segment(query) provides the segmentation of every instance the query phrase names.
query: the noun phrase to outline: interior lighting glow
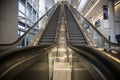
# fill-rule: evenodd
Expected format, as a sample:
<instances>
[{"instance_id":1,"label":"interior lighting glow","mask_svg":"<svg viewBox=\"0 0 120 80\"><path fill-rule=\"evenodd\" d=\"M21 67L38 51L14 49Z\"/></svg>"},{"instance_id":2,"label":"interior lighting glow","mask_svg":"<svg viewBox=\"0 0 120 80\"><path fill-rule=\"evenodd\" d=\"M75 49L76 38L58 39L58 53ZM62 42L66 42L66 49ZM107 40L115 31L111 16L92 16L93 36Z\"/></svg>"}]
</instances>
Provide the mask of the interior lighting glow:
<instances>
[{"instance_id":1,"label":"interior lighting glow","mask_svg":"<svg viewBox=\"0 0 120 80\"><path fill-rule=\"evenodd\" d=\"M114 54L116 54L118 53L114 50L112 50L113 55Z\"/></svg>"},{"instance_id":2,"label":"interior lighting glow","mask_svg":"<svg viewBox=\"0 0 120 80\"><path fill-rule=\"evenodd\" d=\"M98 0L92 7L87 13L85 16L86 17L92 10L99 2L101 0Z\"/></svg>"},{"instance_id":3,"label":"interior lighting glow","mask_svg":"<svg viewBox=\"0 0 120 80\"><path fill-rule=\"evenodd\" d=\"M107 53L104 53L104 54L117 62L120 63L120 59L117 58Z\"/></svg>"},{"instance_id":4,"label":"interior lighting glow","mask_svg":"<svg viewBox=\"0 0 120 80\"><path fill-rule=\"evenodd\" d=\"M81 0L78 8L78 9L81 13L86 6L89 1L90 0Z\"/></svg>"},{"instance_id":5,"label":"interior lighting glow","mask_svg":"<svg viewBox=\"0 0 120 80\"><path fill-rule=\"evenodd\" d=\"M115 6L119 4L120 4L120 0L116 2L115 5Z\"/></svg>"}]
</instances>

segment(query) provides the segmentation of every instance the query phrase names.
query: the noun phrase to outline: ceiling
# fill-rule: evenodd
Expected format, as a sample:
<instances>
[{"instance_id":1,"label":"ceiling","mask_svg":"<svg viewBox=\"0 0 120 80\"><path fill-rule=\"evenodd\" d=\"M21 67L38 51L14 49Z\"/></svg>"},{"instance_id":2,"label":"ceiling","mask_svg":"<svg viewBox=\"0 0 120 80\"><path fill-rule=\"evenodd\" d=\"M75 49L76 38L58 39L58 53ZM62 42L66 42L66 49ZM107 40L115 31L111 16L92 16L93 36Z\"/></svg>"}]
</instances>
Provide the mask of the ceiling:
<instances>
[{"instance_id":1,"label":"ceiling","mask_svg":"<svg viewBox=\"0 0 120 80\"><path fill-rule=\"evenodd\" d=\"M108 0L89 0L89 1L82 12L81 12L85 17L89 19L90 18L92 17L93 19L97 18L97 17L102 15L103 11L103 5L104 5L108 4ZM118 1L120 1L120 0L114 0L114 4L115 3ZM82 1L83 0L81 0L81 1ZM94 7L93 8L93 6L94 6Z\"/></svg>"},{"instance_id":2,"label":"ceiling","mask_svg":"<svg viewBox=\"0 0 120 80\"><path fill-rule=\"evenodd\" d=\"M85 17L89 19L90 17L91 19L91 17L95 19L96 18L101 15L102 15L103 11L103 5L109 4L108 3L109 0L54 0L56 4L57 1L66 1L70 2L73 6L75 8L79 10ZM114 0L114 2L120 1L120 0ZM83 3L84 3L84 4L83 5Z\"/></svg>"}]
</instances>

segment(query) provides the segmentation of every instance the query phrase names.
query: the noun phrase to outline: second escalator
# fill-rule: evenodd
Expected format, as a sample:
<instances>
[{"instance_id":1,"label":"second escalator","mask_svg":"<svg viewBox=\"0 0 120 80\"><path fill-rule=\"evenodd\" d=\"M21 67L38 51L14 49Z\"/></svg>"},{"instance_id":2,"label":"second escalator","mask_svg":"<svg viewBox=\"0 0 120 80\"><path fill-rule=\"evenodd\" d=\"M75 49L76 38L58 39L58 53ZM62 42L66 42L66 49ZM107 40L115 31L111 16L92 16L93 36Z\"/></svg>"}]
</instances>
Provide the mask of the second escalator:
<instances>
[{"instance_id":1,"label":"second escalator","mask_svg":"<svg viewBox=\"0 0 120 80\"><path fill-rule=\"evenodd\" d=\"M60 10L61 6L59 4L54 14L50 20L48 24L44 33L43 34L41 39L40 40L39 44L42 45L50 45L54 43L55 43L56 36L57 28L59 17Z\"/></svg>"},{"instance_id":2,"label":"second escalator","mask_svg":"<svg viewBox=\"0 0 120 80\"><path fill-rule=\"evenodd\" d=\"M65 5L65 11L67 23L68 29L68 35L69 39L68 42L72 45L87 45L87 41L86 41L82 32L80 29L80 28L75 19L68 7L69 6Z\"/></svg>"}]
</instances>

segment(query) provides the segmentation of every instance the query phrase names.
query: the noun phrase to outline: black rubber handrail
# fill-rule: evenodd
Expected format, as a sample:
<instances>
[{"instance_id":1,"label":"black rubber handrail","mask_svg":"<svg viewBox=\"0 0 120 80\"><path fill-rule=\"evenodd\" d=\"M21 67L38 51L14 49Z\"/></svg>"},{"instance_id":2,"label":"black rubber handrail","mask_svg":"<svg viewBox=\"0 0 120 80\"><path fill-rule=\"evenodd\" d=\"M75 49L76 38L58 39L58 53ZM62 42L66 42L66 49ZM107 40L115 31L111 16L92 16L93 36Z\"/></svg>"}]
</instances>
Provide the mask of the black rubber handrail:
<instances>
[{"instance_id":1,"label":"black rubber handrail","mask_svg":"<svg viewBox=\"0 0 120 80\"><path fill-rule=\"evenodd\" d=\"M28 50L32 50L31 51L38 49L36 50L40 50L42 46L43 47L45 47L41 49L44 50L46 50L51 48L57 45L55 43L51 45L47 45L43 46L45 45L41 46L31 46L20 48L18 48L4 52L0 54L0 62L1 62L3 58L7 57L10 57L11 55L14 56L15 54L19 54L19 52L22 52L23 50L23 52ZM6 59L7 59L8 58L6 58Z\"/></svg>"},{"instance_id":2,"label":"black rubber handrail","mask_svg":"<svg viewBox=\"0 0 120 80\"><path fill-rule=\"evenodd\" d=\"M57 4L55 5L44 14L44 15L33 24L33 26L31 26L31 28L26 31L21 37L14 42L7 44L0 44L0 47L7 46L13 46L18 44L25 38L27 34L29 34L31 30L35 27L36 23L37 25L39 21L47 14L51 11L52 8L53 10L54 6L55 8Z\"/></svg>"},{"instance_id":3,"label":"black rubber handrail","mask_svg":"<svg viewBox=\"0 0 120 80\"><path fill-rule=\"evenodd\" d=\"M79 55L83 57L94 65L99 69L101 70L99 71L103 71L102 72L108 79L109 80L119 80L120 78L120 63L117 62L103 54L101 54L103 53L99 51L94 49L94 48L89 47L85 46L72 46L68 44L68 48L69 47L78 53Z\"/></svg>"},{"instance_id":4,"label":"black rubber handrail","mask_svg":"<svg viewBox=\"0 0 120 80\"><path fill-rule=\"evenodd\" d=\"M57 45L55 44L52 45L47 47L48 46L44 47L44 45L42 49L41 46L36 46L26 47L25 49L23 48L19 49L19 47L17 50L9 52L8 53L7 55L1 57L0 60L1 65L0 66L7 64L5 63L4 63L7 59L8 61L7 63L9 63L9 60L10 58L11 60L11 57L19 56L25 52L27 53L24 55L29 55L29 54L32 56L29 56L33 58L28 59L26 58L30 58L28 57L24 58L27 60L22 59L20 65L19 63L18 65L16 61L12 61L14 62L16 62L11 65L8 65L7 68L2 70L1 68L2 71L0 71L0 80L12 80L12 78L16 75L16 71L18 73L22 71L23 70L37 61L41 59L37 57L45 55L44 53L45 51L49 52L49 49L51 49ZM31 55L31 53L29 52L37 52L39 51L40 52L33 55ZM14 66L15 65L17 64L17 65L18 66ZM14 67L12 68L13 65ZM33 56L35 55L35 56L35 57ZM21 66L22 65L24 66Z\"/></svg>"},{"instance_id":5,"label":"black rubber handrail","mask_svg":"<svg viewBox=\"0 0 120 80\"><path fill-rule=\"evenodd\" d=\"M76 10L77 13L88 22L95 31L103 38L105 42L112 46L116 47L120 47L120 44L115 43L111 42L103 35L98 31L92 23L81 14L72 6L69 4L69 5L72 9Z\"/></svg>"}]
</instances>

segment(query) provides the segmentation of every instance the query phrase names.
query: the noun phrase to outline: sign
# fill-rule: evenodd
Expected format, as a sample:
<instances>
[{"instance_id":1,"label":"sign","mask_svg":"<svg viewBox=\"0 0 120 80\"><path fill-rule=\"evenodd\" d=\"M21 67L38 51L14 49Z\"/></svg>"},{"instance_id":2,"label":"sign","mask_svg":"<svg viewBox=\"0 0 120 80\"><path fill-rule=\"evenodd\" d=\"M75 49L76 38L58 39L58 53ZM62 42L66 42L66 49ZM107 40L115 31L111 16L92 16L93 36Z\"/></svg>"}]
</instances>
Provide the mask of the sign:
<instances>
[{"instance_id":1,"label":"sign","mask_svg":"<svg viewBox=\"0 0 120 80\"><path fill-rule=\"evenodd\" d=\"M107 5L103 5L103 16L104 20L108 20L108 6Z\"/></svg>"}]
</instances>

